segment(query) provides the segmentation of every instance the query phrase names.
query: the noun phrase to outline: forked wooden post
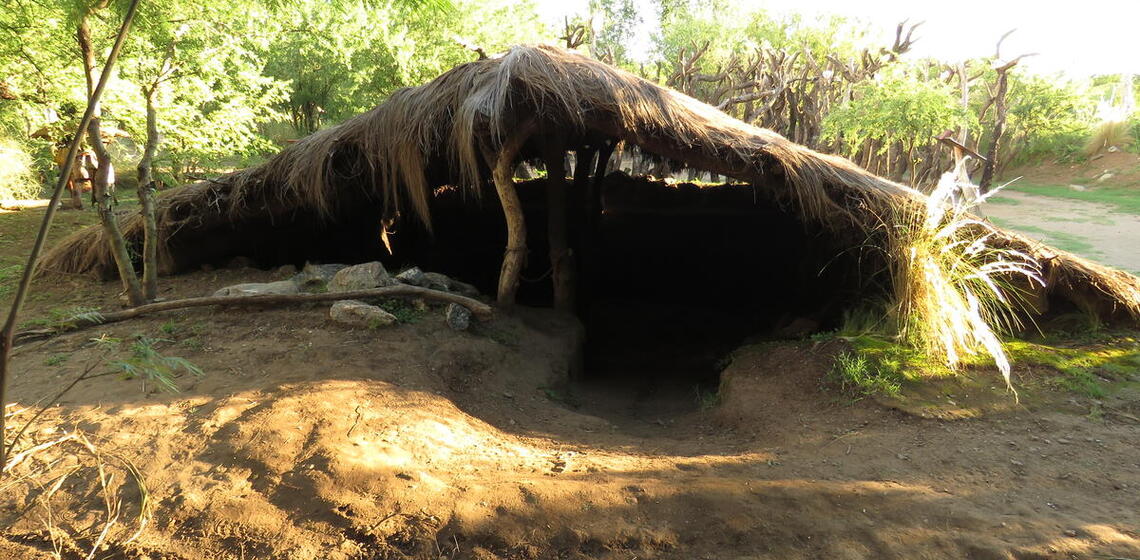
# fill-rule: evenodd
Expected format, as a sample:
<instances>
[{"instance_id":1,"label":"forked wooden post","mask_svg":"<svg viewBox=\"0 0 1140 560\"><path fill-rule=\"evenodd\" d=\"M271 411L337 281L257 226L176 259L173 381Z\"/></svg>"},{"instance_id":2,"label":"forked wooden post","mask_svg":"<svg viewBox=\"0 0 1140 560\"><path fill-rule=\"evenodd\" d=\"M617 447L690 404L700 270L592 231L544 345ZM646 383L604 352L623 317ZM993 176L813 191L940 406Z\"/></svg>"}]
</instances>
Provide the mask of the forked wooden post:
<instances>
[{"instance_id":1,"label":"forked wooden post","mask_svg":"<svg viewBox=\"0 0 1140 560\"><path fill-rule=\"evenodd\" d=\"M555 310L572 311L574 306L574 258L569 249L568 214L568 199L565 162L565 151L560 144L552 143L544 147L543 157L547 172L547 211L549 250L552 274Z\"/></svg>"},{"instance_id":2,"label":"forked wooden post","mask_svg":"<svg viewBox=\"0 0 1140 560\"><path fill-rule=\"evenodd\" d=\"M522 124L503 144L496 158L493 170L493 180L503 209L507 227L508 239L499 280L497 300L500 305L510 305L514 304L525 257L527 231L521 203L513 179L514 162L519 152L536 127L535 120L529 120Z\"/></svg>"}]
</instances>

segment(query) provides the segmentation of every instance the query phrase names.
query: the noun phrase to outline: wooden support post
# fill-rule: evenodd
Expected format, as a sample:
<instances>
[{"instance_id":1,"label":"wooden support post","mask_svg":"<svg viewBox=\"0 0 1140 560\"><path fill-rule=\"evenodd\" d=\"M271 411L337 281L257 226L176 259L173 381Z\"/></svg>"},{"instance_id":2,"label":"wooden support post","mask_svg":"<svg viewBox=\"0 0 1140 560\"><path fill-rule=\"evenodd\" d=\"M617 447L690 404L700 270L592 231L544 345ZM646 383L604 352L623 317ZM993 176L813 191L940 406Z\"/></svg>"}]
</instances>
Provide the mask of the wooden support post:
<instances>
[{"instance_id":1,"label":"wooden support post","mask_svg":"<svg viewBox=\"0 0 1140 560\"><path fill-rule=\"evenodd\" d=\"M600 220L602 212L602 194L603 182L608 165L618 140L604 140L598 145L597 161L593 177L580 187L585 189L583 230L579 236L579 247L581 251L580 273L582 280L579 284L581 293L579 295L583 302L590 302L596 291L595 285L598 280L599 262L598 244Z\"/></svg>"},{"instance_id":2,"label":"wooden support post","mask_svg":"<svg viewBox=\"0 0 1140 560\"><path fill-rule=\"evenodd\" d=\"M552 269L552 275L555 309L562 311L572 311L574 306L574 258L569 248L568 217L568 200L565 159L565 151L560 143L552 142L545 146L543 155L547 171L547 212L549 252Z\"/></svg>"},{"instance_id":3,"label":"wooden support post","mask_svg":"<svg viewBox=\"0 0 1140 560\"><path fill-rule=\"evenodd\" d=\"M500 305L514 305L522 268L525 259L527 231L522 206L513 179L514 162L519 152L538 124L533 120L529 120L517 129L503 144L496 158L492 174L496 189L504 212L508 233L507 245L502 265L498 287L497 300Z\"/></svg>"},{"instance_id":4,"label":"wooden support post","mask_svg":"<svg viewBox=\"0 0 1140 560\"><path fill-rule=\"evenodd\" d=\"M591 230L591 235L602 210L602 185L610 159L614 152L618 140L604 142L599 149L597 165L593 181L589 184L588 213L588 224ZM620 152L617 156L621 157Z\"/></svg>"}]
</instances>

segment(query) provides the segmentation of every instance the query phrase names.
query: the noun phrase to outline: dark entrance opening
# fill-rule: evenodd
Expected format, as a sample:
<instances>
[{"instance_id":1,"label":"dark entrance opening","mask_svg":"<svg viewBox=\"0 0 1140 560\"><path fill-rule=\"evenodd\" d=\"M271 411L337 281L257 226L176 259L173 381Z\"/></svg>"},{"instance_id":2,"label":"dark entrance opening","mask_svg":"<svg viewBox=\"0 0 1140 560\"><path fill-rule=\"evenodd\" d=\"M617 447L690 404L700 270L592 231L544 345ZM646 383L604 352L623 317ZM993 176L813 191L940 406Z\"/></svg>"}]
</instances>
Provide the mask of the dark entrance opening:
<instances>
[{"instance_id":1,"label":"dark entrance opening","mask_svg":"<svg viewBox=\"0 0 1140 560\"><path fill-rule=\"evenodd\" d=\"M705 395L715 394L720 374L732 351L746 341L795 337L837 327L843 314L860 292L859 254L849 249L860 240L843 238L805 220L773 198L769 189L743 184L708 186L667 183L611 173L602 183L602 211L592 226L581 207L571 218L571 237L578 268L578 315L586 330L583 367L576 382L638 399L670 398L674 404L696 407ZM274 250L244 253L268 265L306 262L362 262L379 258L392 270L414 265L471 283L490 296L495 295L507 233L499 202L491 192L478 201L454 188L441 188L432 201L434 232L428 233L418 224L404 223L394 232L392 256L379 245L378 207L372 200L355 201L358 217L331 223L312 218L290 220L288 227L259 228L260 237L235 232L235 242ZM528 256L517 298L520 305L550 306L552 293L546 235L546 191L543 179L518 184L528 226ZM272 242L264 238L269 230L277 237Z\"/></svg>"},{"instance_id":2,"label":"dark entrance opening","mask_svg":"<svg viewBox=\"0 0 1140 560\"><path fill-rule=\"evenodd\" d=\"M858 255L844 250L845 242L818 226L808 224L761 189L741 184L699 187L610 174L603 184L602 213L593 229L581 212L570 222L578 271L578 315L586 329L583 368L575 382L581 386L637 400L668 400L674 408L692 408L717 390L719 375L733 350L746 341L803 336L815 331L835 328L859 290ZM448 274L478 286L484 293L495 294L505 239L505 227L497 199L490 197L475 205L455 191L437 193L433 237L404 231L398 253L403 261ZM518 185L527 218L529 251L518 295L520 305L551 306L550 264L546 252L545 182L539 179Z\"/></svg>"},{"instance_id":3,"label":"dark entrance opening","mask_svg":"<svg viewBox=\"0 0 1140 560\"><path fill-rule=\"evenodd\" d=\"M853 264L831 236L812 226L751 185L726 185L701 188L691 184L672 185L633 179L608 184L595 245L586 249L582 318L586 326L585 370L581 382L624 390L636 402L659 413L702 406L717 390L720 373L729 361L731 353L743 343L776 338L792 338L835 327L858 286Z\"/></svg>"}]
</instances>

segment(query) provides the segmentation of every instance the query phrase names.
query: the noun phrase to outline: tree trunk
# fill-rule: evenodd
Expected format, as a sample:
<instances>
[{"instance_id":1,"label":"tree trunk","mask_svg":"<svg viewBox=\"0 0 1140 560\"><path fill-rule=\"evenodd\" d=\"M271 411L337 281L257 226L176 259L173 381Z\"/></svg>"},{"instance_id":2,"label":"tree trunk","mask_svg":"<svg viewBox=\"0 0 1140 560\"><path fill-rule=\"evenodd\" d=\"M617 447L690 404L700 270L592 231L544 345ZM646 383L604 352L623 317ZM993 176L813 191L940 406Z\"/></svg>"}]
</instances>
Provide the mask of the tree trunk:
<instances>
[{"instance_id":1,"label":"tree trunk","mask_svg":"<svg viewBox=\"0 0 1140 560\"><path fill-rule=\"evenodd\" d=\"M1007 110L1005 100L1008 87L1008 72L1012 65L1008 65L998 69L997 90L995 97L995 122L990 144L987 151L979 186L981 193L988 193L991 187L997 163L998 150L1005 123Z\"/></svg>"},{"instance_id":2,"label":"tree trunk","mask_svg":"<svg viewBox=\"0 0 1140 560\"><path fill-rule=\"evenodd\" d=\"M157 150L159 141L157 125L157 112L154 99L158 88L156 84L149 88L142 88L146 101L146 118L147 134L144 150L137 168L138 178L138 196L140 204L140 210L144 225L143 268L143 277L142 281L144 296L147 301L154 301L157 296L157 243L158 245L155 199L157 188L153 175L153 160Z\"/></svg>"},{"instance_id":3,"label":"tree trunk","mask_svg":"<svg viewBox=\"0 0 1140 560\"><path fill-rule=\"evenodd\" d=\"M502 145L493 165L493 179L504 212L508 233L508 239L498 285L497 300L500 305L513 305L515 300L527 248L526 244L527 232L522 206L512 176L516 156L532 133L536 125L536 121L530 120L519 128Z\"/></svg>"},{"instance_id":4,"label":"tree trunk","mask_svg":"<svg viewBox=\"0 0 1140 560\"><path fill-rule=\"evenodd\" d=\"M102 140L100 122L100 108L97 101L92 118L87 130L88 141L96 155L98 167L92 178L92 197L109 242L124 289L132 306L143 305L145 301L140 283L134 270L126 243L118 224L114 211L114 198L111 192L114 182L113 167L110 155ZM89 98L92 94L97 80L95 74L95 57L87 21L91 12L87 12L80 20L77 30L77 39L83 59Z\"/></svg>"}]
</instances>

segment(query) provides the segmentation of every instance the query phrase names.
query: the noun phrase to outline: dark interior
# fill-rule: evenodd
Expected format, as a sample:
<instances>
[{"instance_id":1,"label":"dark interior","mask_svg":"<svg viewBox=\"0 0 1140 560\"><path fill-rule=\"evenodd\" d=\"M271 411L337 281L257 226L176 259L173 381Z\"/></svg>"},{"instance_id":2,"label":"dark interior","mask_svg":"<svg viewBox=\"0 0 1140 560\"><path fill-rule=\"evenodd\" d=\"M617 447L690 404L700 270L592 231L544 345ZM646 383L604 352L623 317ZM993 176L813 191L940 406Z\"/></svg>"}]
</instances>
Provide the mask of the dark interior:
<instances>
[{"instance_id":1,"label":"dark interior","mask_svg":"<svg viewBox=\"0 0 1140 560\"><path fill-rule=\"evenodd\" d=\"M840 240L782 207L763 188L742 184L702 187L689 184L674 185L613 173L602 182L602 214L592 229L581 207L572 214L570 232L578 270L578 314L586 327L584 380L636 381L638 391L653 391L663 387L714 391L728 354L747 339L793 338L836 327L843 311L859 292L858 255L843 249L858 243ZM414 223L399 224L391 237L394 255L388 255L379 242L378 206L366 200L353 201L334 223L299 214L265 229L262 224L242 224L243 231L235 232L229 254L244 254L265 268L287 263L384 261L391 270L412 264L474 284L485 294L495 294L506 237L504 218L493 193L476 202L454 188L441 188L433 199L433 233ZM527 220L529 253L517 299L521 305L551 306L552 292L546 237L545 183L540 178L518 185Z\"/></svg>"}]
</instances>

